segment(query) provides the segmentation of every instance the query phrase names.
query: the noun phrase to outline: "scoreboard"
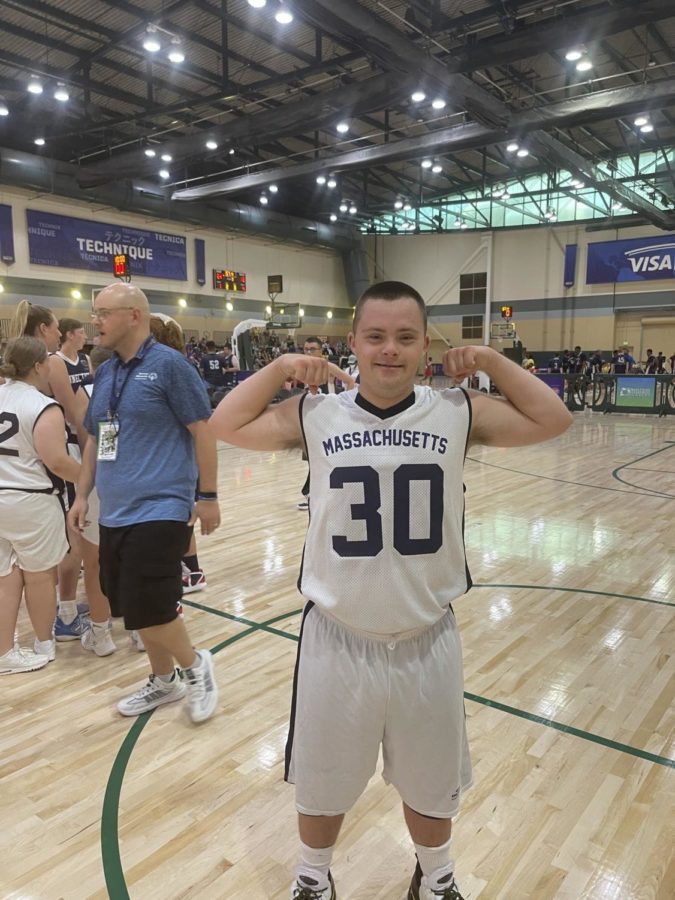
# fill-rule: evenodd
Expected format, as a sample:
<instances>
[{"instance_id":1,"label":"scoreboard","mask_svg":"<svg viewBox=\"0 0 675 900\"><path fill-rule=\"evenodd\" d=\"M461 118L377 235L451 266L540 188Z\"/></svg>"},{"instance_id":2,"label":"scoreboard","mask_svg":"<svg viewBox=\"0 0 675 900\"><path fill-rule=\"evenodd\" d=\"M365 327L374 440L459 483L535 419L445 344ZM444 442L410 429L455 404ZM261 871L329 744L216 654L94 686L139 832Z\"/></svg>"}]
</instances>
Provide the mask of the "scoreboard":
<instances>
[{"instance_id":1,"label":"scoreboard","mask_svg":"<svg viewBox=\"0 0 675 900\"><path fill-rule=\"evenodd\" d=\"M246 292L247 289L245 273L236 272L231 270L223 270L213 269L213 288L229 292Z\"/></svg>"}]
</instances>

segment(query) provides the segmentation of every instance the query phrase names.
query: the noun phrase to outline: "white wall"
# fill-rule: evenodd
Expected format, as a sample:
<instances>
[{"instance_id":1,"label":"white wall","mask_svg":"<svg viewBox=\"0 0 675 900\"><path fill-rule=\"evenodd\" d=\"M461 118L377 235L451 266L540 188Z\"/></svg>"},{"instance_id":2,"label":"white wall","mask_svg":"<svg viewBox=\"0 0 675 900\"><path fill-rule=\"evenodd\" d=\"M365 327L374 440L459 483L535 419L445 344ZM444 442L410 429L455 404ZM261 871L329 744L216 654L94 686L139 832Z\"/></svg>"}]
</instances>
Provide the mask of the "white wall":
<instances>
[{"instance_id":1,"label":"white wall","mask_svg":"<svg viewBox=\"0 0 675 900\"><path fill-rule=\"evenodd\" d=\"M458 273L486 271L487 251L469 260L485 241L493 240L493 272L492 299L497 302L570 296L606 295L637 292L661 291L674 283L672 279L616 284L586 285L586 248L590 242L621 240L652 235L662 237L665 232L648 227L586 232L585 225L564 224L533 229L418 235L379 236L368 238L367 245L374 277L404 281L416 288L430 305L459 303ZM579 244L576 284L571 290L564 287L563 280L565 246L572 243Z\"/></svg>"},{"instance_id":2,"label":"white wall","mask_svg":"<svg viewBox=\"0 0 675 900\"><path fill-rule=\"evenodd\" d=\"M112 275L87 270L31 265L29 259L25 209L29 208L119 225L156 230L186 237L188 280L184 282L154 278L134 277L134 281L143 289L174 292L177 296L194 293L223 297L223 292L212 289L212 268L227 268L247 273L247 299L267 301L267 275L283 274L284 280L283 299L290 303L318 304L333 307L346 307L350 305L345 285L341 256L337 252L282 242L278 239L259 237L205 228L196 228L172 221L123 212L98 204L87 204L51 195L44 195L0 185L0 202L12 206L16 262L11 265L0 264L0 276L32 278L68 283L75 287L83 283L103 286L113 281ZM204 238L205 242L207 284L200 288L195 279L194 237Z\"/></svg>"}]
</instances>

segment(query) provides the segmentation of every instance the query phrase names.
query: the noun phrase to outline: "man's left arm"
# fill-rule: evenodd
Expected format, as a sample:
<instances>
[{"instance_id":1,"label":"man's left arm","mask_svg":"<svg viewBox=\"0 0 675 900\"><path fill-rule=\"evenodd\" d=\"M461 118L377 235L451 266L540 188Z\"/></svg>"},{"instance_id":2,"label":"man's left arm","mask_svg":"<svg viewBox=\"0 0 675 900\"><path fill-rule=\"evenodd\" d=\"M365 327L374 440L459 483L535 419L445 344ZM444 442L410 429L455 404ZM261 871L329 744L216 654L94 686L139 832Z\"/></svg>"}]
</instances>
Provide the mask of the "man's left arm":
<instances>
[{"instance_id":1,"label":"man's left arm","mask_svg":"<svg viewBox=\"0 0 675 900\"><path fill-rule=\"evenodd\" d=\"M470 438L471 442L504 447L523 446L549 440L563 433L573 421L571 414L554 391L542 381L489 347L468 346L450 349L444 353L444 374L459 381L480 370L487 374L502 396L497 398L478 392L471 393L473 415Z\"/></svg>"},{"instance_id":2,"label":"man's left arm","mask_svg":"<svg viewBox=\"0 0 675 900\"><path fill-rule=\"evenodd\" d=\"M216 530L220 524L220 512L217 496L217 457L216 440L208 427L207 420L199 420L187 426L193 437L198 471L198 482L196 503L189 524L194 524L198 517L201 527L201 533L207 535Z\"/></svg>"}]
</instances>

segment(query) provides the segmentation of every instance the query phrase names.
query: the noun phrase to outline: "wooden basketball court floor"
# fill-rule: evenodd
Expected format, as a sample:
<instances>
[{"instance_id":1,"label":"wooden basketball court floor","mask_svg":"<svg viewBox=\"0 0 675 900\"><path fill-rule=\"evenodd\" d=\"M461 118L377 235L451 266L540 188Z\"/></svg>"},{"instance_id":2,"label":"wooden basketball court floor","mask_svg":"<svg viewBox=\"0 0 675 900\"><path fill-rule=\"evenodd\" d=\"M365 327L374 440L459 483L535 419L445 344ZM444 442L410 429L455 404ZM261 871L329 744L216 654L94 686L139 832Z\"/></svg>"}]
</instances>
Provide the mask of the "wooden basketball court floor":
<instances>
[{"instance_id":1,"label":"wooden basketball court floor","mask_svg":"<svg viewBox=\"0 0 675 900\"><path fill-rule=\"evenodd\" d=\"M466 463L467 505L466 545L475 587L455 604L464 642L468 723L476 786L465 796L453 843L459 884L470 900L675 898L675 419L577 414L572 429L557 441L524 449L473 448ZM40 673L2 678L0 700L0 897L10 900L77 900L81 898L256 900L287 898L297 847L292 788L282 783L284 748L301 603L295 586L307 514L295 509L307 470L298 453L252 453L221 445L219 452L223 525L217 534L198 543L210 586L185 606L193 640L214 650L221 693L219 712L209 723L192 727L180 703L135 720L117 716L113 704L146 676L146 657L133 651L119 624L114 629L120 652L103 660L87 655L78 644L59 644L57 660ZM376 775L344 826L333 864L340 900L403 900L414 864L396 793ZM21 638L29 640L30 628L22 612Z\"/></svg>"}]
</instances>

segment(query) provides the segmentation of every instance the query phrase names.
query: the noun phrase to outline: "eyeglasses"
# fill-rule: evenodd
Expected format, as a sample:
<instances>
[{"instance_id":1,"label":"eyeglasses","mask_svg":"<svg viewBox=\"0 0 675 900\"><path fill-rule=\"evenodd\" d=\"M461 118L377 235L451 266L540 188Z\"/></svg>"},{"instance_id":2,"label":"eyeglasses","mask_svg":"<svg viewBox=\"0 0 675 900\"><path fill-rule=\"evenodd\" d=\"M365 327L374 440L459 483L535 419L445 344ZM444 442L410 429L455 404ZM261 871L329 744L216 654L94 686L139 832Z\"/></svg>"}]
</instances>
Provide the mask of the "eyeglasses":
<instances>
[{"instance_id":1,"label":"eyeglasses","mask_svg":"<svg viewBox=\"0 0 675 900\"><path fill-rule=\"evenodd\" d=\"M110 308L99 308L94 310L91 314L91 319L93 320L98 319L104 321L108 319L110 315L120 310L131 310L136 309L136 307L130 306L120 306L122 307Z\"/></svg>"}]
</instances>

